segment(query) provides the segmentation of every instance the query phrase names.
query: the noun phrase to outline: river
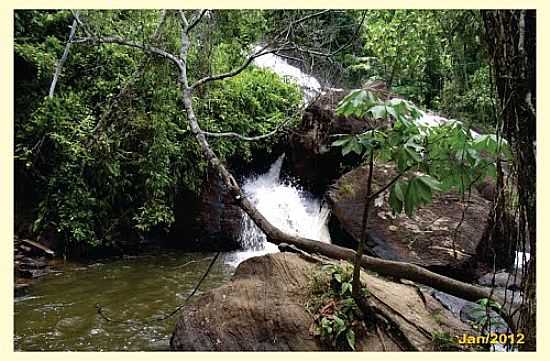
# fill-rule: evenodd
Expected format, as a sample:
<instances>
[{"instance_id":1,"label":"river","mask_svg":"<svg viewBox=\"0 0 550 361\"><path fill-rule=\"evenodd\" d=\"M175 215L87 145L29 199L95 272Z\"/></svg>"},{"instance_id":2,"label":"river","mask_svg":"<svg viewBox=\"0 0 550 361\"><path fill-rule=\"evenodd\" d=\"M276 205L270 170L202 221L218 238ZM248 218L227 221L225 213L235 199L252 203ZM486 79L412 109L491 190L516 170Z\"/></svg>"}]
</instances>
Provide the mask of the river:
<instances>
[{"instance_id":1,"label":"river","mask_svg":"<svg viewBox=\"0 0 550 361\"><path fill-rule=\"evenodd\" d=\"M16 350L127 351L169 350L169 338L174 328L177 315L160 322L146 322L171 313L190 294L210 263L213 254L189 253L166 250L160 250L130 258L112 259L85 265L70 262L62 263L54 272L35 281L24 296L15 298L15 319L14 346ZM329 211L327 207L296 185L284 180L281 171L284 155L280 155L265 174L253 175L244 180L243 190L256 206L273 224L289 233L329 242L330 238L327 225ZM238 264L247 258L278 251L277 245L268 243L263 233L248 216L243 215L240 240L243 249L223 254L217 261L201 286L202 292L217 287L228 281ZM104 317L97 313L96 304L101 304Z\"/></svg>"},{"instance_id":2,"label":"river","mask_svg":"<svg viewBox=\"0 0 550 361\"><path fill-rule=\"evenodd\" d=\"M14 299L14 349L30 351L141 351L168 350L170 337L178 315L161 322L144 322L169 314L191 293L197 281L208 267L213 254L189 253L167 250L161 250L130 258L105 260L87 265L68 262L60 265L54 272L37 280L30 286L26 295ZM220 258L215 264L196 295L225 283L235 270ZM108 321L96 312L96 304L102 304L104 315L114 321Z\"/></svg>"}]
</instances>

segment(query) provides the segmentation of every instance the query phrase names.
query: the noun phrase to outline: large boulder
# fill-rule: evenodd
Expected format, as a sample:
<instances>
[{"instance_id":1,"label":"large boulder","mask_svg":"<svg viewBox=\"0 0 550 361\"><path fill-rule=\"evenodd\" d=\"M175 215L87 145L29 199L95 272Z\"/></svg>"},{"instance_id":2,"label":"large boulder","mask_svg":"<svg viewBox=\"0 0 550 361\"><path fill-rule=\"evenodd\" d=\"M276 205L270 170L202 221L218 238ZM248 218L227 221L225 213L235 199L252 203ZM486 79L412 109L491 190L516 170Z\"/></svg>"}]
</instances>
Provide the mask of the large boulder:
<instances>
[{"instance_id":1,"label":"large boulder","mask_svg":"<svg viewBox=\"0 0 550 361\"><path fill-rule=\"evenodd\" d=\"M193 246L202 250L208 249L224 251L234 250L239 248L238 240L241 228L241 219L242 213L239 207L234 201L227 191L223 182L217 173L210 168L201 188L201 193L199 197L198 214L196 221L198 228L194 233L197 235L195 244Z\"/></svg>"},{"instance_id":2,"label":"large boulder","mask_svg":"<svg viewBox=\"0 0 550 361\"><path fill-rule=\"evenodd\" d=\"M369 236L367 242L367 251L372 255L387 259L411 262L454 277L466 279L471 275L466 275L464 267L474 254L484 230L491 203L477 194L474 189L466 205L462 203L460 195L453 193L434 193L433 203L417 209L415 216L410 218L403 214L394 218L389 207L387 191L376 201L369 214L368 223ZM329 225L333 242L356 249L361 232L361 225L366 194L366 181L368 177L368 166L361 166L343 175L331 188L326 195L332 209L332 216ZM397 174L392 166L384 164L376 164L373 179L373 187L375 191L390 181ZM463 207L467 208L462 219Z\"/></svg>"},{"instance_id":3,"label":"large boulder","mask_svg":"<svg viewBox=\"0 0 550 361\"><path fill-rule=\"evenodd\" d=\"M356 163L360 158L343 160L340 150L330 146L335 139L334 136L338 134L358 134L368 129L368 123L363 119L337 116L335 110L337 103L348 93L341 89L333 89L319 98L305 109L300 125L289 134L288 141L286 167L289 173L300 180L300 184L310 191L318 194L324 192L329 184L341 175L342 162Z\"/></svg>"},{"instance_id":4,"label":"large boulder","mask_svg":"<svg viewBox=\"0 0 550 361\"><path fill-rule=\"evenodd\" d=\"M324 348L317 338L309 332L315 317L304 308L310 293L311 278L321 265L313 263L296 254L286 253L277 253L249 259L240 264L230 282L199 297L194 304L185 306L176 325L170 344L173 350L196 351L320 351ZM369 299L375 309L381 313L391 327L381 327L378 332L367 333L356 340L358 350L379 351L383 350L392 351L412 349L432 351L435 347L432 335L446 333L460 337L463 333L474 334L473 330L454 316L431 296L413 284L387 280L375 275L365 274L363 280L369 291Z\"/></svg>"}]
</instances>

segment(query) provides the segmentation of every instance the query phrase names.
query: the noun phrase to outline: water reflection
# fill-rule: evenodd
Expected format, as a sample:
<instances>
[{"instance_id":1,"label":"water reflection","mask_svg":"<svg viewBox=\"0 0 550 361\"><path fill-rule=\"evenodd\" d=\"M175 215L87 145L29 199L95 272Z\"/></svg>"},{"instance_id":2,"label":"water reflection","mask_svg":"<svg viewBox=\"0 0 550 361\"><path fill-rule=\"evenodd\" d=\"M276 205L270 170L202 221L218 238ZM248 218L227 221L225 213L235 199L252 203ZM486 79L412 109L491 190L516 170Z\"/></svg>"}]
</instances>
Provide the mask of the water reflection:
<instances>
[{"instance_id":1,"label":"water reflection","mask_svg":"<svg viewBox=\"0 0 550 361\"><path fill-rule=\"evenodd\" d=\"M37 280L29 289L27 295L14 299L14 350L38 351L43 350L134 351L167 350L177 315L162 322L142 322L161 317L173 311L192 290L211 260L212 254L194 254L163 251L156 254L150 254L130 259L107 261L87 266L67 263L59 267L62 274L53 274ZM218 260L197 293L225 284L235 269ZM96 304L101 304L105 313L110 318L124 322L109 322L97 313Z\"/></svg>"}]
</instances>

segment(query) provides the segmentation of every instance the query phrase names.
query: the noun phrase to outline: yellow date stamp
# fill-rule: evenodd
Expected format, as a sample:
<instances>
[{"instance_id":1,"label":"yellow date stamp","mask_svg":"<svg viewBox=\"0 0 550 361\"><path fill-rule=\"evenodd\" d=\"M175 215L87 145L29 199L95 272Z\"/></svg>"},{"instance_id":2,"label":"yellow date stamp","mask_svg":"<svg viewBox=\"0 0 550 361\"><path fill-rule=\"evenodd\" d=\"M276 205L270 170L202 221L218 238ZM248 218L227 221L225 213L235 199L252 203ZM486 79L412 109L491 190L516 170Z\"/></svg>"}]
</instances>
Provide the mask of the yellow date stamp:
<instances>
[{"instance_id":1,"label":"yellow date stamp","mask_svg":"<svg viewBox=\"0 0 550 361\"><path fill-rule=\"evenodd\" d=\"M525 343L525 335L522 333L488 333L490 334L476 336L465 334L460 336L456 336L456 340L459 345L492 345L496 344L507 345L517 345Z\"/></svg>"}]
</instances>

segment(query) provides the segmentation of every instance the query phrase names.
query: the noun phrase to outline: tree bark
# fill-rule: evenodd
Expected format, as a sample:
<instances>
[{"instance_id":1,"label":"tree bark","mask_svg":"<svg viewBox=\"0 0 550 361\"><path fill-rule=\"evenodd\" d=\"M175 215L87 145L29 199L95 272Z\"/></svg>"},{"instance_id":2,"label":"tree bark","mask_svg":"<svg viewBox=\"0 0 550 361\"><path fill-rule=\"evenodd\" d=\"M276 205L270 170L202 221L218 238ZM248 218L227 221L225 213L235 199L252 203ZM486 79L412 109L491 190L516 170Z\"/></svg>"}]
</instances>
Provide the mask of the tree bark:
<instances>
[{"instance_id":1,"label":"tree bark","mask_svg":"<svg viewBox=\"0 0 550 361\"><path fill-rule=\"evenodd\" d=\"M189 86L185 67L181 67L180 78L179 80L183 96L183 102L191 132L196 139L204 156L218 173L234 200L240 207L266 235L269 242L276 244L286 243L294 245L307 252L322 254L331 258L347 260L353 263L356 257L356 252L350 249L287 234L271 224L256 208L242 192L236 180L212 150L201 129L193 109L192 98L194 87ZM503 304L503 301L498 299L487 289L458 281L432 272L413 264L408 263L384 260L368 256L361 256L361 265L368 270L387 276L406 279L427 285L452 295L472 301L476 301L483 298L491 298ZM190 41L185 18L182 13L183 28L181 32L182 44L180 55L182 62L186 63L187 55L190 45ZM212 77L214 81L218 77Z\"/></svg>"},{"instance_id":2,"label":"tree bark","mask_svg":"<svg viewBox=\"0 0 550 361\"><path fill-rule=\"evenodd\" d=\"M318 253L339 260L346 260L353 263L356 258L356 252L351 249L287 234L271 224L256 208L242 192L236 180L212 150L198 122L192 103L193 91L206 82L219 80L236 75L246 68L252 59L248 59L242 66L228 73L206 77L190 85L187 75L187 57L191 43L189 38L191 29L184 12L179 12L182 25L181 34L181 46L179 56L147 44L141 44L118 37L101 37L91 36L74 42L103 42L138 48L169 60L178 68L178 83L182 91L183 105L191 132L199 145L206 160L211 164L222 180L234 201L255 223L266 235L269 242L276 244L288 243L310 253ZM409 280L429 286L452 295L472 301L476 301L483 298L491 298L500 303L504 303L501 299L491 294L489 289L484 288L461 282L451 278L437 274L417 265L409 263L385 260L363 255L360 259L361 266L380 275ZM277 50L263 51L252 56L254 57L278 51ZM193 27L199 22L191 21ZM371 201L376 194L370 197Z\"/></svg>"},{"instance_id":3,"label":"tree bark","mask_svg":"<svg viewBox=\"0 0 550 361\"><path fill-rule=\"evenodd\" d=\"M527 273L523 278L524 303L520 309L520 315L517 325L517 331L525 333L525 342L519 349L536 350L536 143L536 111L534 105L536 101L536 10L499 10L482 12L487 34L488 49L493 65L500 110L502 114L501 119L504 135L510 144L513 155L513 168L516 180L518 198L515 239L516 248L524 251L529 244L530 260L527 266Z\"/></svg>"}]
</instances>

